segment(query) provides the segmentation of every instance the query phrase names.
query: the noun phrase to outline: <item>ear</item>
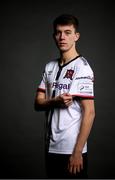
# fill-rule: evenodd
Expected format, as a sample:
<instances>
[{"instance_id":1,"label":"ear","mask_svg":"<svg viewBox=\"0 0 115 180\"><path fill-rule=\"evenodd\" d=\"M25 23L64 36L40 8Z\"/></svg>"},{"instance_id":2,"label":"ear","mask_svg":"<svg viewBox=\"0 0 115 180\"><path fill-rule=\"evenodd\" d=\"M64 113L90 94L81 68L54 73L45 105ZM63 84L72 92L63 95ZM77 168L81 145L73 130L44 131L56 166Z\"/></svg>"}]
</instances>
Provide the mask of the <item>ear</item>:
<instances>
[{"instance_id":1,"label":"ear","mask_svg":"<svg viewBox=\"0 0 115 180\"><path fill-rule=\"evenodd\" d=\"M76 32L75 35L75 41L78 41L80 37L80 33L78 32Z\"/></svg>"}]
</instances>

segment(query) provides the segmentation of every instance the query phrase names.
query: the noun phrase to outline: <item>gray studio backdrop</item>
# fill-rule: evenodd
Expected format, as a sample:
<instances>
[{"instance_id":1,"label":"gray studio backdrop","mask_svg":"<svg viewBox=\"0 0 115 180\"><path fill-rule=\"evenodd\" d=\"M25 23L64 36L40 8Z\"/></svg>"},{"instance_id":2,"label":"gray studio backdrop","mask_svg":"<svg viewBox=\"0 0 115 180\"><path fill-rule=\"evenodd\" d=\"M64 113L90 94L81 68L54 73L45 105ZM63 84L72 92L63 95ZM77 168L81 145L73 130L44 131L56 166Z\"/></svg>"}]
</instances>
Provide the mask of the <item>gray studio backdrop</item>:
<instances>
[{"instance_id":1,"label":"gray studio backdrop","mask_svg":"<svg viewBox=\"0 0 115 180\"><path fill-rule=\"evenodd\" d=\"M1 166L0 171L0 178L45 178L44 147L44 129L45 117L43 112L36 112L34 109L34 102L37 86L41 80L41 76L45 64L52 59L57 57L59 54L52 37L52 22L55 17L63 13L71 13L79 17L81 38L78 43L78 48L81 54L88 59L95 73L95 93L96 115L95 122L88 142L89 162L89 178L115 178L114 163L115 159L114 155L115 149L115 144L114 140L115 136L114 125L115 127L114 108L115 87L114 80L115 65L114 58L114 29L115 25L113 4L102 1L65 0L59 1L52 1L54 0L38 2L31 1L23 2L19 1L11 2L13 1L5 2L0 4L0 48L1 52L0 59L0 162Z\"/></svg>"}]
</instances>

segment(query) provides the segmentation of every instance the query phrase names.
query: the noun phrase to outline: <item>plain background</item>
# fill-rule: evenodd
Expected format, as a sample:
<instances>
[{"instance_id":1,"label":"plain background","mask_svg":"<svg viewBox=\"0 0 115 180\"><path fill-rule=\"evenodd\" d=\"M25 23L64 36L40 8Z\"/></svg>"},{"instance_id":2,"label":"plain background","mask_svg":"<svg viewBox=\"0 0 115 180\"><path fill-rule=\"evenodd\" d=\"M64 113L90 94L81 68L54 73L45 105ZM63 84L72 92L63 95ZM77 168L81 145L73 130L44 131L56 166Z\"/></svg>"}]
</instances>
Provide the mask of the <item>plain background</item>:
<instances>
[{"instance_id":1,"label":"plain background","mask_svg":"<svg viewBox=\"0 0 115 180\"><path fill-rule=\"evenodd\" d=\"M59 54L52 37L52 23L55 17L63 13L70 13L77 16L79 20L81 37L78 43L78 48L81 54L88 60L94 71L95 75L95 95L96 117L88 143L89 161L89 178L115 178L115 114L114 102L115 84L114 75L115 71L114 48L115 41L114 36L115 30L114 7L111 1L107 2L103 1L92 0L74 0L48 1L42 0L41 2L31 1L6 1L0 2L0 85L0 166L0 178L45 178L44 149L44 129L45 117L43 112L36 112L34 109L34 100L37 87L41 79L41 75L43 71L45 64L52 59L57 57Z\"/></svg>"}]
</instances>

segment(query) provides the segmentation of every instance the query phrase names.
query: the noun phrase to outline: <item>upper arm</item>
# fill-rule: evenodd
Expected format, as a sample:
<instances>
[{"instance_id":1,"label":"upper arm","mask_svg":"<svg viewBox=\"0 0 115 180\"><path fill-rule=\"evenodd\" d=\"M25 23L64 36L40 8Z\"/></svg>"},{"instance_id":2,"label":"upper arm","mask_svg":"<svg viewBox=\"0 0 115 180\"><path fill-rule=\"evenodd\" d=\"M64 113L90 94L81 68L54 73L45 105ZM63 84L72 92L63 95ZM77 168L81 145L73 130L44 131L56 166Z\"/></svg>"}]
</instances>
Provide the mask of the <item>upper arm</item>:
<instances>
[{"instance_id":1,"label":"upper arm","mask_svg":"<svg viewBox=\"0 0 115 180\"><path fill-rule=\"evenodd\" d=\"M95 108L94 99L81 99L80 103L81 101L81 105L83 110L88 112L91 113L95 114Z\"/></svg>"}]
</instances>

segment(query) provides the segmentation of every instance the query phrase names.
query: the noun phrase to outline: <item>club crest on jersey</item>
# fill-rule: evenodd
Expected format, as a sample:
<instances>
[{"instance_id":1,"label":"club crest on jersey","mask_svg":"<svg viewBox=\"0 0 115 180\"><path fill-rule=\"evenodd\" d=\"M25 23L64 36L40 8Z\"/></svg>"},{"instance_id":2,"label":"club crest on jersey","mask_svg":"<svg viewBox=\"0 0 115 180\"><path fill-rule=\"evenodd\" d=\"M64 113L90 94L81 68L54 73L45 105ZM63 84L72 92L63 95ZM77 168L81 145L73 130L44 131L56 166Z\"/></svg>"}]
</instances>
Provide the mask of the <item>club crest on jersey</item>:
<instances>
[{"instance_id":1,"label":"club crest on jersey","mask_svg":"<svg viewBox=\"0 0 115 180\"><path fill-rule=\"evenodd\" d=\"M72 75L73 77L74 70L70 69L68 71L67 69L65 76L63 78L71 79L72 81Z\"/></svg>"}]
</instances>

